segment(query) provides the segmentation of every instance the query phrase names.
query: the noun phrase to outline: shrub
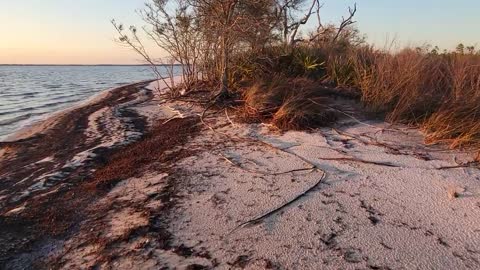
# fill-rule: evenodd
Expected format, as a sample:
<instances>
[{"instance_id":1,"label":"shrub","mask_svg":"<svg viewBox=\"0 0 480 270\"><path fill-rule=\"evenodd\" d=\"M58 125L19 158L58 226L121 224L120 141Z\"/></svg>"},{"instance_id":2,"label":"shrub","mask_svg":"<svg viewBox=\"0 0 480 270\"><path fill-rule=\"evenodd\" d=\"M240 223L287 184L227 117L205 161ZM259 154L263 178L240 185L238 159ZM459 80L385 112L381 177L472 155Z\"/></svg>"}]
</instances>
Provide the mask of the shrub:
<instances>
[{"instance_id":1,"label":"shrub","mask_svg":"<svg viewBox=\"0 0 480 270\"><path fill-rule=\"evenodd\" d=\"M304 129L312 127L324 126L333 122L336 118L335 112L328 106L329 101L328 97L332 90L318 86L314 81L306 78L300 78L288 79L279 76L275 76L265 82L255 84L244 91L245 110L248 114L270 120L274 125L283 130L292 129Z\"/></svg>"},{"instance_id":2,"label":"shrub","mask_svg":"<svg viewBox=\"0 0 480 270\"><path fill-rule=\"evenodd\" d=\"M444 98L444 102L438 109L424 124L424 128L427 133L427 142L445 141L450 143L452 148L469 144L475 144L480 145L480 57L461 55L455 55L450 57L449 75L451 80L451 87L450 94Z\"/></svg>"},{"instance_id":3,"label":"shrub","mask_svg":"<svg viewBox=\"0 0 480 270\"><path fill-rule=\"evenodd\" d=\"M246 89L243 94L247 113L252 114L250 115L264 116L268 117L273 115L278 109L289 94L293 93L297 89L292 89L292 85L284 77L278 76L274 76L269 80L264 80L261 82L257 82L252 86Z\"/></svg>"},{"instance_id":4,"label":"shrub","mask_svg":"<svg viewBox=\"0 0 480 270\"><path fill-rule=\"evenodd\" d=\"M426 141L430 143L439 142L450 142L452 147L480 142L480 57L475 55L465 55L454 53L435 54L416 49L405 49L395 54L370 50L371 51L358 51L350 56L354 59L357 85L361 89L363 102L373 111L385 113L387 120L393 122L402 122L422 126L426 133Z\"/></svg>"},{"instance_id":5,"label":"shrub","mask_svg":"<svg viewBox=\"0 0 480 270\"><path fill-rule=\"evenodd\" d=\"M367 110L384 115L387 121L394 123L404 123L421 127L425 132L427 142L449 142L453 148L473 143L480 145L480 55L471 53L446 52L439 54L437 49L430 51L428 47L420 48L406 48L397 52L377 50L370 46L351 46L324 43L312 45L303 45L295 48L271 47L260 53L244 55L242 63L246 63L248 72L242 72L244 80L258 82L244 92L246 107L250 113L269 118L281 129L292 128L296 129L328 123L333 119L331 113L318 105L327 102L326 86L337 88L336 95L347 92L341 90L349 89L350 97L354 97L355 89L361 93L361 99ZM315 107L308 100L313 99L318 101Z\"/></svg>"},{"instance_id":6,"label":"shrub","mask_svg":"<svg viewBox=\"0 0 480 270\"><path fill-rule=\"evenodd\" d=\"M334 122L337 118L336 112L332 110L328 107L323 105L329 104L329 99L325 97L315 97L309 98L309 95L304 93L298 93L288 97L274 115L271 122L278 128L282 130L288 130L292 129L297 130L301 130L314 127L326 126Z\"/></svg>"},{"instance_id":7,"label":"shrub","mask_svg":"<svg viewBox=\"0 0 480 270\"><path fill-rule=\"evenodd\" d=\"M253 81L264 80L273 76L282 76L290 78L305 77L315 80L322 79L326 74L325 62L327 58L326 51L305 47L286 48L282 46L273 46L260 51L249 51L236 54L233 61L235 64L232 73L236 81L242 81L246 80Z\"/></svg>"}]
</instances>

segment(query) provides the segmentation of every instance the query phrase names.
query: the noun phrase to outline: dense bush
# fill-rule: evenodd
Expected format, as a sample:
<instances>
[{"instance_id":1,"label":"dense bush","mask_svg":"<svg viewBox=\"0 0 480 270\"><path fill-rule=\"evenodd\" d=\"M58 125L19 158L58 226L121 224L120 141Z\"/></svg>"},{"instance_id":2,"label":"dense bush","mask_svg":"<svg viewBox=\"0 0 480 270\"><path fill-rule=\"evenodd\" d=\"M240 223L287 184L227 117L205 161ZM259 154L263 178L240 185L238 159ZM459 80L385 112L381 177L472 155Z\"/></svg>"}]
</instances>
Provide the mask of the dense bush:
<instances>
[{"instance_id":1,"label":"dense bush","mask_svg":"<svg viewBox=\"0 0 480 270\"><path fill-rule=\"evenodd\" d=\"M388 121L395 122L402 122L422 126L426 132L428 142L450 142L452 147L456 147L470 143L480 143L480 127L479 123L480 107L480 56L472 54L447 53L437 54L416 49L405 49L397 53L388 53L371 50L366 53L362 51L353 51L350 57L355 64L355 86L361 90L363 102L372 110L378 112L384 112Z\"/></svg>"},{"instance_id":2,"label":"dense bush","mask_svg":"<svg viewBox=\"0 0 480 270\"><path fill-rule=\"evenodd\" d=\"M437 50L427 50L423 48L408 48L395 52L378 50L366 45L350 45L329 43L323 44L307 45L290 48L273 47L260 52L244 54L238 57L236 69L236 80L256 82L245 94L246 104L258 112L274 112L272 116L276 125L284 128L288 126L298 128L311 123L318 125L313 119L316 115L320 119L316 122L329 123L325 119L333 119L319 111L314 112L318 107L307 101L313 92L316 99L322 95L312 90L326 86L355 89L360 93L361 100L368 110L385 115L387 121L395 123L404 123L421 127L426 133L426 139L428 143L447 142L453 147L471 144L480 144L480 55L473 52L467 54L463 52L446 52L439 54ZM306 110L305 116L299 117L301 109ZM293 81L286 78L298 78ZM309 84L304 81L315 82Z\"/></svg>"},{"instance_id":3,"label":"dense bush","mask_svg":"<svg viewBox=\"0 0 480 270\"><path fill-rule=\"evenodd\" d=\"M280 129L284 130L293 129L297 130L328 125L336 120L336 112L329 107L330 99L327 97L332 94L330 89L322 87L311 79L305 78L295 78L287 79L284 77L275 76L260 83L256 83L251 86L243 90L245 105L245 112L253 117L271 120L271 123Z\"/></svg>"}]
</instances>

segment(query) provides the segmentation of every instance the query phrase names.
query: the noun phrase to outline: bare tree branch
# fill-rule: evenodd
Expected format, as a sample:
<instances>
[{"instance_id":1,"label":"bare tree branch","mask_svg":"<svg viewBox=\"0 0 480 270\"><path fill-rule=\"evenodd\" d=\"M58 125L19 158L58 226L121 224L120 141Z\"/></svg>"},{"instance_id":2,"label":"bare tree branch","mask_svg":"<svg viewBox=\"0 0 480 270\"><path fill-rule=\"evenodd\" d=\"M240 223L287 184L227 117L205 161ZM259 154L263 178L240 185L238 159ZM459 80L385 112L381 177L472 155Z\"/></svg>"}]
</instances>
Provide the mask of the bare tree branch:
<instances>
[{"instance_id":1,"label":"bare tree branch","mask_svg":"<svg viewBox=\"0 0 480 270\"><path fill-rule=\"evenodd\" d=\"M353 9L350 6L349 9L349 15L346 19L343 17L342 16L342 21L339 27L338 26L338 30L332 41L333 42L335 42L338 38L342 32L346 27L355 23L357 22L355 21L353 21L353 16L354 17L357 11L357 5L355 2Z\"/></svg>"}]
</instances>

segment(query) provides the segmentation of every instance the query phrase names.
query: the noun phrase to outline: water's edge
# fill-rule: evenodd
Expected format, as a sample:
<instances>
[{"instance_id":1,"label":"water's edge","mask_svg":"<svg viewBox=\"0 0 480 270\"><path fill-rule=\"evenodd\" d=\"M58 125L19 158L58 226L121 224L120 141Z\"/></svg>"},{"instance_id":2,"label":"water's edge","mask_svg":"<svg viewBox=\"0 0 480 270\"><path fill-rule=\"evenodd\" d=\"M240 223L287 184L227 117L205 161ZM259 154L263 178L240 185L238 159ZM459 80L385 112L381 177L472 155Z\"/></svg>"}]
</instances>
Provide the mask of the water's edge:
<instances>
[{"instance_id":1,"label":"water's edge","mask_svg":"<svg viewBox=\"0 0 480 270\"><path fill-rule=\"evenodd\" d=\"M149 66L0 66L0 141L5 140L19 130L36 123L44 120L59 111L70 108L90 98L107 89L119 87L135 82L152 79L156 77Z\"/></svg>"}]
</instances>

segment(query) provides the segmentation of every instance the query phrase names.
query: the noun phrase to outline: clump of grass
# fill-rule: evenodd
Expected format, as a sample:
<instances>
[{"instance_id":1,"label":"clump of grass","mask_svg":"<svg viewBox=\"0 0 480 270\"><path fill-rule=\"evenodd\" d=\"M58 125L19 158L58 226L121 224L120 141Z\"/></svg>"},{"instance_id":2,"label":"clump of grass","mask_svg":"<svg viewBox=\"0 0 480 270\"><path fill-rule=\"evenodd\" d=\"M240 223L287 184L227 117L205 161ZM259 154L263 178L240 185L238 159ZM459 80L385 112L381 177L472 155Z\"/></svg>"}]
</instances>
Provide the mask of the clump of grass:
<instances>
[{"instance_id":1,"label":"clump of grass","mask_svg":"<svg viewBox=\"0 0 480 270\"><path fill-rule=\"evenodd\" d=\"M444 99L444 103L438 109L424 124L424 129L427 133L427 142L448 142L452 148L464 146L468 144L474 144L480 147L480 57L475 62L473 57L463 56L456 56L451 60L450 67L450 75L452 79L451 89L449 95Z\"/></svg>"},{"instance_id":2,"label":"clump of grass","mask_svg":"<svg viewBox=\"0 0 480 270\"><path fill-rule=\"evenodd\" d=\"M312 127L326 126L334 122L337 118L336 112L321 104L328 104L329 100L324 97L313 97L313 99L308 98L308 95L299 94L288 97L274 115L271 122L278 128L282 130L288 130L292 129L296 130L300 130Z\"/></svg>"},{"instance_id":3,"label":"clump of grass","mask_svg":"<svg viewBox=\"0 0 480 270\"><path fill-rule=\"evenodd\" d=\"M475 144L480 146L480 53L450 52L439 53L438 49L430 50L423 48L405 48L399 51L379 50L367 45L348 45L329 44L303 45L293 48L272 47L260 52L242 55L236 72L242 80L257 82L244 92L247 110L249 114L271 119L275 124L283 129L290 127L297 129L310 123L318 124L329 118L329 114L318 105L314 106L307 102L308 98L324 97L319 89L319 85L352 90L350 94L361 93L361 100L368 110L384 116L387 121L394 123L403 123L420 127L425 131L427 143L449 143L452 148ZM318 100L320 104L328 101ZM318 122L314 116L320 117ZM305 110L302 116L301 109Z\"/></svg>"},{"instance_id":4,"label":"clump of grass","mask_svg":"<svg viewBox=\"0 0 480 270\"><path fill-rule=\"evenodd\" d=\"M304 78L287 79L276 76L267 82L257 83L248 88L244 91L245 111L252 116L268 120L277 127L283 130L294 129L299 130L308 128L328 125L336 120L336 113L328 105L330 101L327 96L330 92L329 90L318 86L311 80Z\"/></svg>"},{"instance_id":5,"label":"clump of grass","mask_svg":"<svg viewBox=\"0 0 480 270\"><path fill-rule=\"evenodd\" d=\"M480 146L480 99L476 102L454 103L448 106L448 108L443 108L436 112L424 123L423 127L426 132L426 142L431 143L442 142L450 144L451 148L461 147L470 144L475 144Z\"/></svg>"},{"instance_id":6,"label":"clump of grass","mask_svg":"<svg viewBox=\"0 0 480 270\"><path fill-rule=\"evenodd\" d=\"M270 79L255 83L250 87L249 87L243 92L243 96L245 103L246 112L253 115L264 117L270 117L276 112L288 95L295 91L290 83L286 79L279 76L275 76Z\"/></svg>"},{"instance_id":7,"label":"clump of grass","mask_svg":"<svg viewBox=\"0 0 480 270\"><path fill-rule=\"evenodd\" d=\"M353 55L355 58L357 79L358 85L362 92L362 99L369 109L378 112L382 112L386 114L388 120L392 122L397 122L420 123L428 117L440 103L443 95L446 94L448 85L444 80L444 63L439 63L411 49L406 49L398 53L394 54L376 51L363 52L362 55Z\"/></svg>"},{"instance_id":8,"label":"clump of grass","mask_svg":"<svg viewBox=\"0 0 480 270\"><path fill-rule=\"evenodd\" d=\"M384 113L388 121L412 124L422 127L426 134L426 142L431 143L449 143L451 147L457 147L475 144L480 146L480 55L453 53L436 54L416 49L405 49L397 53L393 53L368 49L353 50L350 56L355 66L355 79L351 82L362 91L362 100L369 109L375 112Z\"/></svg>"}]
</instances>

